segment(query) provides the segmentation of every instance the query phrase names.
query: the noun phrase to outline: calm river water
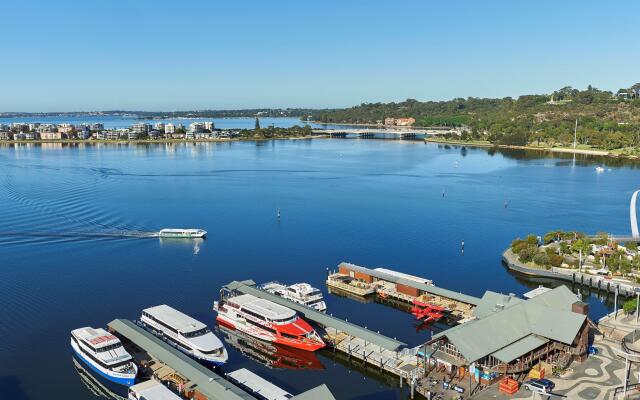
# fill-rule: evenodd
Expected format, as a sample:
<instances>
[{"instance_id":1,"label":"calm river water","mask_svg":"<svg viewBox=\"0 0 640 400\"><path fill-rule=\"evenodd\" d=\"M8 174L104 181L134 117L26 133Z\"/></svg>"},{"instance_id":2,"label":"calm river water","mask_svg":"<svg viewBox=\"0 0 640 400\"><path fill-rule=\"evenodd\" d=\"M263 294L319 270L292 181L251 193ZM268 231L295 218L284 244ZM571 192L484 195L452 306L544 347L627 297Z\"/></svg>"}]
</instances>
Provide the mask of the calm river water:
<instances>
[{"instance_id":1,"label":"calm river water","mask_svg":"<svg viewBox=\"0 0 640 400\"><path fill-rule=\"evenodd\" d=\"M475 295L491 290L520 295L538 284L510 274L500 263L500 253L515 236L558 228L628 234L628 201L633 190L637 189L639 172L634 165L617 162L596 174L602 159L549 157L521 151L502 152L401 141L330 139L313 140L156 145L0 146L0 303L3 307L0 331L0 398L23 399L85 399L93 397L73 367L69 343L69 330L84 326L104 326L114 318L138 318L140 309L166 302L214 327L212 304L221 286L233 280L308 282L324 290L329 312L417 346L429 337L429 331L416 331L411 315L378 303L362 303L326 293L325 270L345 261L372 267L381 266L433 279L437 285ZM338 398L400 398L395 379L375 375L324 353L318 355L319 370L270 369L227 346L231 354L227 370L247 367L295 394L325 382ZM204 243L168 242L154 239L95 237L99 233L156 231L164 227L200 227L210 232ZM604 314L607 308L598 297L586 295L594 319ZM464 255L460 250L460 240L466 243Z\"/></svg>"}]
</instances>

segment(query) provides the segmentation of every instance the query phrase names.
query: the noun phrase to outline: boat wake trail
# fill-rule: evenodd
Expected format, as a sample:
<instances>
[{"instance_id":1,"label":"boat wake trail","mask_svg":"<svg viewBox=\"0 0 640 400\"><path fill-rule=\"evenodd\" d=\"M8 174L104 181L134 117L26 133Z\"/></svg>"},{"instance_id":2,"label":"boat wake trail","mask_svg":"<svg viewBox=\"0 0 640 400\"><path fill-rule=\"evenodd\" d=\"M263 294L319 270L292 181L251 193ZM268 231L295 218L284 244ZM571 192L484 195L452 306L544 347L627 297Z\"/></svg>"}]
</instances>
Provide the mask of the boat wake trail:
<instances>
[{"instance_id":1,"label":"boat wake trail","mask_svg":"<svg viewBox=\"0 0 640 400\"><path fill-rule=\"evenodd\" d=\"M0 231L0 237L15 237L46 238L142 238L159 238L159 232L131 231L121 231L99 232L77 231L55 232L57 231Z\"/></svg>"}]
</instances>

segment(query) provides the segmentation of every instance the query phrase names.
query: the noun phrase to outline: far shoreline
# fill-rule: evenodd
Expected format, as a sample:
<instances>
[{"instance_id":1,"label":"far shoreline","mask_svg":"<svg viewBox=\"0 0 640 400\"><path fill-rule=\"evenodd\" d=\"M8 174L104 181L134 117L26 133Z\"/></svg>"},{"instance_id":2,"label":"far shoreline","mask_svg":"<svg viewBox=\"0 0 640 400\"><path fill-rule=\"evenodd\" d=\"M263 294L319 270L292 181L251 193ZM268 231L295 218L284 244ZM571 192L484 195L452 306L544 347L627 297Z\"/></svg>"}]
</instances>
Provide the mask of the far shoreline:
<instances>
[{"instance_id":1,"label":"far shoreline","mask_svg":"<svg viewBox=\"0 0 640 400\"><path fill-rule=\"evenodd\" d=\"M507 145L499 145L486 142L468 142L460 140L455 140L435 137L424 138L424 142L463 146L481 148L519 149L522 150L533 150L543 152L575 154L616 158L624 158L634 160L638 160L640 157L635 155L619 154L604 150L598 150L565 148L529 146Z\"/></svg>"}]
</instances>

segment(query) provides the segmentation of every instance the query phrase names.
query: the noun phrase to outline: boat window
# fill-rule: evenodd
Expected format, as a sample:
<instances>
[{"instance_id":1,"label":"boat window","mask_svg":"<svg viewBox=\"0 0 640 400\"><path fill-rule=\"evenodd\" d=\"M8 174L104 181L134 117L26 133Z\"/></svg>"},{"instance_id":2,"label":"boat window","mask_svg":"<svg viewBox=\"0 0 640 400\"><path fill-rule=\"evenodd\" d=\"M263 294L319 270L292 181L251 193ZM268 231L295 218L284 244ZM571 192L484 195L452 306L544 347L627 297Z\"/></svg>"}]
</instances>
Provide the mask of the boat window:
<instances>
[{"instance_id":1,"label":"boat window","mask_svg":"<svg viewBox=\"0 0 640 400\"><path fill-rule=\"evenodd\" d=\"M275 330L271 328L260 324L254 321L247 319L246 322L247 322L262 329L270 332L274 334L277 334L276 330Z\"/></svg>"},{"instance_id":2,"label":"boat window","mask_svg":"<svg viewBox=\"0 0 640 400\"><path fill-rule=\"evenodd\" d=\"M149 314L146 316L153 321L164 327L169 330L175 333L178 333L178 331L174 328L163 322L154 317Z\"/></svg>"},{"instance_id":3,"label":"boat window","mask_svg":"<svg viewBox=\"0 0 640 400\"><path fill-rule=\"evenodd\" d=\"M309 298L311 296L321 295L321 292L319 291L315 291L308 293Z\"/></svg>"},{"instance_id":4,"label":"boat window","mask_svg":"<svg viewBox=\"0 0 640 400\"><path fill-rule=\"evenodd\" d=\"M281 335L286 338L293 339L298 339L298 336L297 335L293 335L282 332L281 331Z\"/></svg>"},{"instance_id":5,"label":"boat window","mask_svg":"<svg viewBox=\"0 0 640 400\"><path fill-rule=\"evenodd\" d=\"M101 347L96 349L96 352L101 353L99 352L104 352L117 349L118 348L122 347L122 344L120 343L115 343L113 344Z\"/></svg>"},{"instance_id":6,"label":"boat window","mask_svg":"<svg viewBox=\"0 0 640 400\"><path fill-rule=\"evenodd\" d=\"M297 291L295 289L291 288L287 288L288 291L292 292L297 294Z\"/></svg>"},{"instance_id":7,"label":"boat window","mask_svg":"<svg viewBox=\"0 0 640 400\"><path fill-rule=\"evenodd\" d=\"M266 318L262 315L252 311L242 308L241 311L243 311L245 313L261 320L266 320Z\"/></svg>"},{"instance_id":8,"label":"boat window","mask_svg":"<svg viewBox=\"0 0 640 400\"><path fill-rule=\"evenodd\" d=\"M200 350L201 353L207 355L217 355L222 353L222 349L220 348L216 348L216 349L209 351L204 351Z\"/></svg>"},{"instance_id":9,"label":"boat window","mask_svg":"<svg viewBox=\"0 0 640 400\"><path fill-rule=\"evenodd\" d=\"M181 333L181 335L187 338L192 338L201 336L206 334L210 332L211 331L207 328L202 328L204 329L197 330L197 331Z\"/></svg>"}]
</instances>

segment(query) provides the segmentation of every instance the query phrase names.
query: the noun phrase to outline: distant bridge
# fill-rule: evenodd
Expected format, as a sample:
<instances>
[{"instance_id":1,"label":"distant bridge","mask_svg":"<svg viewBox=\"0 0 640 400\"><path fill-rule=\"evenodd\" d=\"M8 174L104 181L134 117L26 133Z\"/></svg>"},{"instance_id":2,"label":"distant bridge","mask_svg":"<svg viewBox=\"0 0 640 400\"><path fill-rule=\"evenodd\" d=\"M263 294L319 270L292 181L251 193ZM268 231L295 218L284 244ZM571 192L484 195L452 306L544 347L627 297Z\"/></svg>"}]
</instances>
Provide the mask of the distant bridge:
<instances>
[{"instance_id":1,"label":"distant bridge","mask_svg":"<svg viewBox=\"0 0 640 400\"><path fill-rule=\"evenodd\" d=\"M416 138L425 137L429 135L441 135L451 133L458 133L458 131L452 128L345 128L341 129L313 129L313 133L318 134L326 134L332 137L345 137L349 136L362 138L383 137Z\"/></svg>"}]
</instances>

